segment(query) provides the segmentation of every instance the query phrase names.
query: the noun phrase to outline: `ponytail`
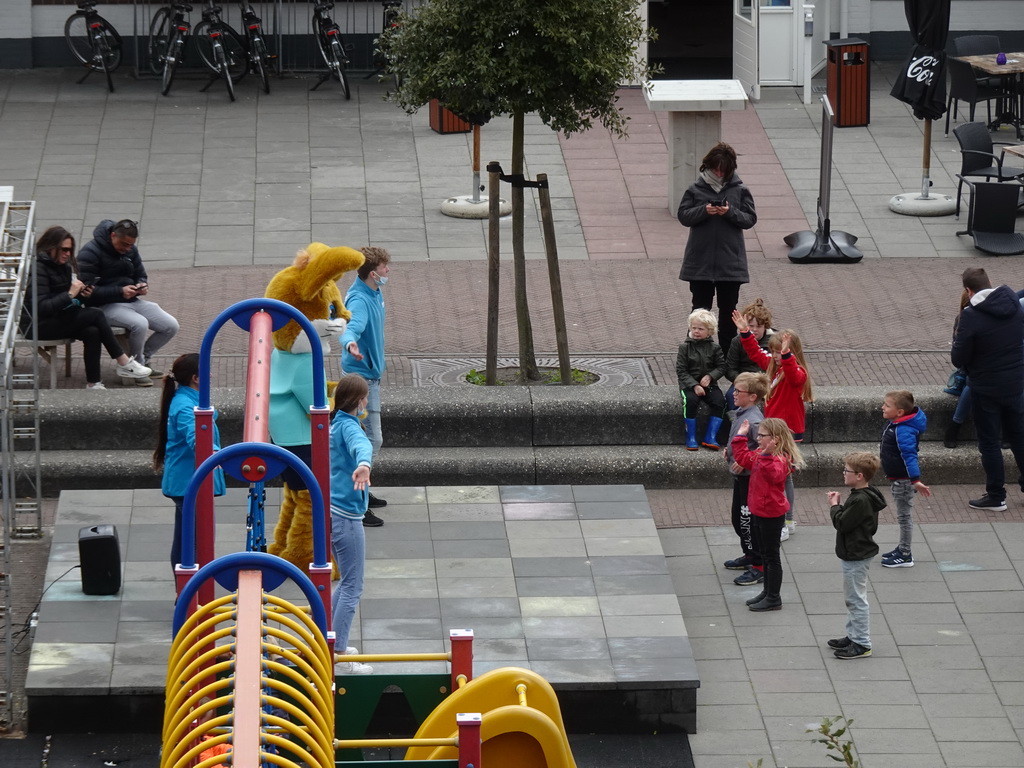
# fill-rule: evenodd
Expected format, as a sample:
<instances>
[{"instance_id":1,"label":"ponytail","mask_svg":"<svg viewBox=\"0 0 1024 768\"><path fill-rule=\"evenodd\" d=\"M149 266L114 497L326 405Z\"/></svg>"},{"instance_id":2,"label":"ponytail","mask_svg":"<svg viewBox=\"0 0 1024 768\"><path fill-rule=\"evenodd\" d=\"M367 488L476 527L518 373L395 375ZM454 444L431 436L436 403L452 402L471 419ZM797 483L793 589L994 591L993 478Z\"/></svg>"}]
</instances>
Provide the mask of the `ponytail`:
<instances>
[{"instance_id":1,"label":"ponytail","mask_svg":"<svg viewBox=\"0 0 1024 768\"><path fill-rule=\"evenodd\" d=\"M164 375L162 382L162 387L157 444L153 454L153 469L158 472L162 471L165 455L168 436L168 419L171 403L179 386L190 386L193 379L199 372L199 355L195 353L188 353L178 357L171 366L170 372Z\"/></svg>"}]
</instances>

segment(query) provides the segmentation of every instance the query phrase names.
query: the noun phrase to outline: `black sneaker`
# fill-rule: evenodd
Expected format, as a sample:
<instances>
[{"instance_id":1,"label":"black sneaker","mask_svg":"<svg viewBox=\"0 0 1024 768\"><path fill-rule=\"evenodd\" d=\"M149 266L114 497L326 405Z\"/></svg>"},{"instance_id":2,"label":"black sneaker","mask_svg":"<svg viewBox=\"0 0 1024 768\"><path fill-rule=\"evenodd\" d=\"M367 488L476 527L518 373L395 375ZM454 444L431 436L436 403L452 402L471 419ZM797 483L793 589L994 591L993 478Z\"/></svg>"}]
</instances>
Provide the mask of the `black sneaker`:
<instances>
[{"instance_id":1,"label":"black sneaker","mask_svg":"<svg viewBox=\"0 0 1024 768\"><path fill-rule=\"evenodd\" d=\"M872 648L863 646L851 641L847 646L835 650L834 656L839 659L853 659L872 656Z\"/></svg>"},{"instance_id":2,"label":"black sneaker","mask_svg":"<svg viewBox=\"0 0 1024 768\"><path fill-rule=\"evenodd\" d=\"M730 570L746 570L751 566L752 562L751 558L747 555L743 555L739 557L731 560L725 561L724 568Z\"/></svg>"},{"instance_id":3,"label":"black sneaker","mask_svg":"<svg viewBox=\"0 0 1024 768\"><path fill-rule=\"evenodd\" d=\"M845 648L854 642L848 637L841 638L828 640L827 643L828 647L835 650Z\"/></svg>"},{"instance_id":4,"label":"black sneaker","mask_svg":"<svg viewBox=\"0 0 1024 768\"><path fill-rule=\"evenodd\" d=\"M759 572L751 567L742 574L734 579L734 584L741 586L750 586L764 582L764 577L763 572Z\"/></svg>"},{"instance_id":5,"label":"black sneaker","mask_svg":"<svg viewBox=\"0 0 1024 768\"><path fill-rule=\"evenodd\" d=\"M373 493L369 493L369 508L381 508L387 506L387 501L376 497Z\"/></svg>"},{"instance_id":6,"label":"black sneaker","mask_svg":"<svg viewBox=\"0 0 1024 768\"><path fill-rule=\"evenodd\" d=\"M1004 500L999 500L986 493L982 498L970 500L968 506L974 509L992 511L1004 511L1008 508Z\"/></svg>"},{"instance_id":7,"label":"black sneaker","mask_svg":"<svg viewBox=\"0 0 1024 768\"><path fill-rule=\"evenodd\" d=\"M748 606L748 610L755 612L763 612L780 610L783 604L780 597L772 597L766 596L761 601Z\"/></svg>"},{"instance_id":8,"label":"black sneaker","mask_svg":"<svg viewBox=\"0 0 1024 768\"><path fill-rule=\"evenodd\" d=\"M379 527L383 525L384 521L369 510L364 514L363 521L363 527Z\"/></svg>"},{"instance_id":9,"label":"black sneaker","mask_svg":"<svg viewBox=\"0 0 1024 768\"><path fill-rule=\"evenodd\" d=\"M893 568L899 568L912 567L915 565L911 552L904 553L898 548L891 553L888 553L882 557L881 561L882 567Z\"/></svg>"}]
</instances>

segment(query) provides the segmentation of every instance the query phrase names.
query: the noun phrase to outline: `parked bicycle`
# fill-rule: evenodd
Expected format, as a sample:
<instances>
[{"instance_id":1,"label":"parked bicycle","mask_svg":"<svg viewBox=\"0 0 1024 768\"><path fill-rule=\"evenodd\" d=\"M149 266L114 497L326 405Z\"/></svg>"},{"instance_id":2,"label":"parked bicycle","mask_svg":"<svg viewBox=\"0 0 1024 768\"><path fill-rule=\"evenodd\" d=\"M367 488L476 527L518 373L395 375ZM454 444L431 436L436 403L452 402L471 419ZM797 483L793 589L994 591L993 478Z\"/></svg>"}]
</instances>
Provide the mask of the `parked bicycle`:
<instances>
[{"instance_id":1,"label":"parked bicycle","mask_svg":"<svg viewBox=\"0 0 1024 768\"><path fill-rule=\"evenodd\" d=\"M77 4L78 10L66 20L64 30L65 40L73 56L81 63L87 67L87 71L78 82L82 83L92 72L105 72L109 92L114 92L111 74L120 65L122 58L122 40L116 29L95 10L96 0L80 0Z\"/></svg>"},{"instance_id":2,"label":"parked bicycle","mask_svg":"<svg viewBox=\"0 0 1024 768\"><path fill-rule=\"evenodd\" d=\"M314 0L314 12L312 21L314 37L321 55L327 65L328 71L320 76L319 81L310 90L315 90L327 80L333 77L340 83L345 100L349 100L351 96L346 69L349 62L340 29L330 16L330 12L334 7L332 0Z\"/></svg>"},{"instance_id":3,"label":"parked bicycle","mask_svg":"<svg viewBox=\"0 0 1024 768\"><path fill-rule=\"evenodd\" d=\"M382 0L383 11L382 16L382 32L393 31L397 30L399 26L398 18L402 11L403 0ZM385 56L379 47L379 38L374 40L375 53L378 65L377 69L373 74L379 75L387 70L388 62ZM396 88L401 87L401 77L397 71L392 71L392 78Z\"/></svg>"},{"instance_id":4,"label":"parked bicycle","mask_svg":"<svg viewBox=\"0 0 1024 768\"><path fill-rule=\"evenodd\" d=\"M200 91L206 91L217 78L224 81L231 101L235 101L234 84L241 80L248 71L248 56L245 44L237 32L220 17L221 7L213 4L212 0L202 13L204 19L192 30L197 49L204 64L214 77Z\"/></svg>"},{"instance_id":5,"label":"parked bicycle","mask_svg":"<svg viewBox=\"0 0 1024 768\"><path fill-rule=\"evenodd\" d=\"M245 34L245 38L249 70L259 77L263 89L266 94L270 94L270 84L269 79L272 57L269 53L263 35L262 22L248 2L240 1L239 5L242 13L243 30Z\"/></svg>"},{"instance_id":6,"label":"parked bicycle","mask_svg":"<svg viewBox=\"0 0 1024 768\"><path fill-rule=\"evenodd\" d=\"M178 66L183 58L186 40L191 31L191 23L187 16L192 10L192 6L187 4L174 4L161 8L153 15L150 26L149 43L149 60L151 69L154 74L162 74L161 92L164 96L168 95Z\"/></svg>"}]
</instances>

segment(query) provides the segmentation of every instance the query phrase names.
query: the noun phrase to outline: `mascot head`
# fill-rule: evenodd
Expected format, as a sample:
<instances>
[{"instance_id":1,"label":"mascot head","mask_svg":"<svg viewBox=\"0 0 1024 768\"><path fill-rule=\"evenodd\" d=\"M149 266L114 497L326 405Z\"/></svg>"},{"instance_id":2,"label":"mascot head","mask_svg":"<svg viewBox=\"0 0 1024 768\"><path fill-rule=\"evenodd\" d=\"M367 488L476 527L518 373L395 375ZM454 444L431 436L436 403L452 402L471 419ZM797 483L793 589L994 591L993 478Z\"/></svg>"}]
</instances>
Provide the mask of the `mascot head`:
<instances>
[{"instance_id":1,"label":"mascot head","mask_svg":"<svg viewBox=\"0 0 1024 768\"><path fill-rule=\"evenodd\" d=\"M346 247L330 247L322 243L314 242L298 253L292 265L282 270L273 277L266 291L266 297L283 301L293 306L311 320L322 337L337 336L344 332L345 324L352 314L345 309L337 282L345 272L357 269L365 262L361 251ZM273 333L275 349L300 353L310 351L308 341L297 323L293 321Z\"/></svg>"}]
</instances>

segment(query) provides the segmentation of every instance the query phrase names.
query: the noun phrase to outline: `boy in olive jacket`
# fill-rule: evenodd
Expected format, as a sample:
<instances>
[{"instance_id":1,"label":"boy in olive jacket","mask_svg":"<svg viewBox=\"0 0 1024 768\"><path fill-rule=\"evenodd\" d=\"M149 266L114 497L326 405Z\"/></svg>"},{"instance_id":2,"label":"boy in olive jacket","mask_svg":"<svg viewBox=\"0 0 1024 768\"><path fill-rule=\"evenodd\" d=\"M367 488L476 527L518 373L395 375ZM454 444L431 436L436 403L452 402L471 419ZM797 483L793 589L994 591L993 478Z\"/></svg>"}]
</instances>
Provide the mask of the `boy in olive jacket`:
<instances>
[{"instance_id":1,"label":"boy in olive jacket","mask_svg":"<svg viewBox=\"0 0 1024 768\"><path fill-rule=\"evenodd\" d=\"M696 415L700 400L706 402L711 413L702 445L711 450L717 451L721 448L715 439L725 414L725 397L717 383L724 373L725 361L722 349L712 338L717 330L717 322L710 310L698 309L690 314L688 320L688 337L679 345L676 368L686 430L686 450L698 450Z\"/></svg>"},{"instance_id":2,"label":"boy in olive jacket","mask_svg":"<svg viewBox=\"0 0 1024 768\"><path fill-rule=\"evenodd\" d=\"M877 532L879 511L887 505L880 491L869 486L870 481L880 467L880 457L866 452L856 452L845 456L843 473L844 484L852 489L845 503L841 503L839 491L829 491L828 497L832 522L837 532L835 551L842 565L845 603L848 609L845 637L827 641L828 646L834 650L834 657L841 659L863 658L872 654L869 630L869 606L867 598L867 576L871 561L880 551L872 537Z\"/></svg>"}]
</instances>

